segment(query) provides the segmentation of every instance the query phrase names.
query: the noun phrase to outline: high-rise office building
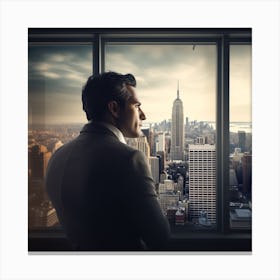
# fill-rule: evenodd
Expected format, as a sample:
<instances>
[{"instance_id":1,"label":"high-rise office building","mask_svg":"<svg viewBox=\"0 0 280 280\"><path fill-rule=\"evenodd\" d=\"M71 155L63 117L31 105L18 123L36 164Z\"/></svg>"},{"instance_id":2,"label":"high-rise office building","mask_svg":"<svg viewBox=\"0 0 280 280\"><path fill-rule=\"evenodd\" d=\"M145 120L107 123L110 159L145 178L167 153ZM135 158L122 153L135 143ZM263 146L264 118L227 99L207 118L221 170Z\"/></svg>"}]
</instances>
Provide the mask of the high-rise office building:
<instances>
[{"instance_id":1,"label":"high-rise office building","mask_svg":"<svg viewBox=\"0 0 280 280\"><path fill-rule=\"evenodd\" d=\"M43 201L47 199L47 196L44 187L44 180L46 173L47 165L51 155L46 146L42 145L35 144L29 148L28 155L28 174L29 178L28 187L28 192L30 196L30 204L39 204Z\"/></svg>"},{"instance_id":2,"label":"high-rise office building","mask_svg":"<svg viewBox=\"0 0 280 280\"><path fill-rule=\"evenodd\" d=\"M143 152L146 156L148 159L150 155L150 148L149 144L147 140L147 137L143 135L138 138L126 138L126 141L128 145Z\"/></svg>"},{"instance_id":3,"label":"high-rise office building","mask_svg":"<svg viewBox=\"0 0 280 280\"><path fill-rule=\"evenodd\" d=\"M156 148L156 152L163 151L167 150L165 148L165 132L161 132L159 133L158 133L157 137Z\"/></svg>"},{"instance_id":4,"label":"high-rise office building","mask_svg":"<svg viewBox=\"0 0 280 280\"><path fill-rule=\"evenodd\" d=\"M52 226L58 223L58 221L55 210L52 206L50 202L44 187L44 178L46 174L47 165L51 155L46 146L37 144L30 147L29 152L29 172L28 195L28 201L29 205L28 214L28 224L29 228L40 227L47 227Z\"/></svg>"},{"instance_id":5,"label":"high-rise office building","mask_svg":"<svg viewBox=\"0 0 280 280\"><path fill-rule=\"evenodd\" d=\"M157 151L156 157L160 158L159 159L159 165L160 173L163 173L165 168L165 152L161 151L159 151L158 153Z\"/></svg>"},{"instance_id":6,"label":"high-rise office building","mask_svg":"<svg viewBox=\"0 0 280 280\"><path fill-rule=\"evenodd\" d=\"M189 197L190 209L189 207L190 218L195 220L199 218L201 214L201 211L206 211L208 219L212 224L216 224L216 157L215 146L207 144L203 145L194 145L190 144L189 147Z\"/></svg>"},{"instance_id":7,"label":"high-rise office building","mask_svg":"<svg viewBox=\"0 0 280 280\"><path fill-rule=\"evenodd\" d=\"M174 192L175 188L175 184L176 184L173 180L167 179L165 179L163 183L160 183L159 188L159 193Z\"/></svg>"},{"instance_id":8,"label":"high-rise office building","mask_svg":"<svg viewBox=\"0 0 280 280\"><path fill-rule=\"evenodd\" d=\"M243 156L242 159L242 165L243 183L243 191L248 194L251 194L252 175L252 155L246 152Z\"/></svg>"},{"instance_id":9,"label":"high-rise office building","mask_svg":"<svg viewBox=\"0 0 280 280\"><path fill-rule=\"evenodd\" d=\"M179 193L170 192L166 192L164 193L160 193L159 196L159 203L162 210L165 214L167 212L167 208L171 206L171 207L178 206L179 201L180 197Z\"/></svg>"},{"instance_id":10,"label":"high-rise office building","mask_svg":"<svg viewBox=\"0 0 280 280\"><path fill-rule=\"evenodd\" d=\"M48 162L51 156L51 154L44 145L36 145L32 146L29 152L29 167L31 171L31 175L32 179L37 178L43 179L45 175Z\"/></svg>"},{"instance_id":11,"label":"high-rise office building","mask_svg":"<svg viewBox=\"0 0 280 280\"><path fill-rule=\"evenodd\" d=\"M150 128L142 128L141 130L144 136L146 136L149 146L150 150L150 154L148 155L154 155L155 153L155 149L154 145L155 147L154 138L154 134L152 129L150 125Z\"/></svg>"},{"instance_id":12,"label":"high-rise office building","mask_svg":"<svg viewBox=\"0 0 280 280\"><path fill-rule=\"evenodd\" d=\"M184 191L184 177L181 175L180 174L177 180L176 190L180 192L182 195Z\"/></svg>"},{"instance_id":13,"label":"high-rise office building","mask_svg":"<svg viewBox=\"0 0 280 280\"><path fill-rule=\"evenodd\" d=\"M201 136L200 136L196 138L195 141L196 144L201 144L202 145L207 144L207 137Z\"/></svg>"},{"instance_id":14,"label":"high-rise office building","mask_svg":"<svg viewBox=\"0 0 280 280\"><path fill-rule=\"evenodd\" d=\"M172 180L165 179L164 182L159 184L159 201L161 208L166 214L168 207L177 207L179 202L180 196L180 194L176 192L175 191L176 186L177 184Z\"/></svg>"},{"instance_id":15,"label":"high-rise office building","mask_svg":"<svg viewBox=\"0 0 280 280\"><path fill-rule=\"evenodd\" d=\"M149 162L151 169L152 176L154 180L155 184L159 184L160 174L159 158L157 157L149 157Z\"/></svg>"},{"instance_id":16,"label":"high-rise office building","mask_svg":"<svg viewBox=\"0 0 280 280\"><path fill-rule=\"evenodd\" d=\"M183 107L183 103L179 96L179 82L178 84L177 93L177 97L174 101L173 103L172 114L171 137L171 147L170 156L171 160L175 161L180 160L184 160L184 124Z\"/></svg>"},{"instance_id":17,"label":"high-rise office building","mask_svg":"<svg viewBox=\"0 0 280 280\"><path fill-rule=\"evenodd\" d=\"M245 152L246 144L246 132L244 131L238 131L238 145L240 149L241 147L241 152L243 153Z\"/></svg>"},{"instance_id":18,"label":"high-rise office building","mask_svg":"<svg viewBox=\"0 0 280 280\"><path fill-rule=\"evenodd\" d=\"M188 128L189 124L189 118L187 117L185 118L186 124L186 128Z\"/></svg>"},{"instance_id":19,"label":"high-rise office building","mask_svg":"<svg viewBox=\"0 0 280 280\"><path fill-rule=\"evenodd\" d=\"M42 205L38 205L35 207L29 207L28 212L28 222L29 228L40 228L51 227L59 224L59 223L55 208L52 205L50 201L45 201Z\"/></svg>"}]
</instances>

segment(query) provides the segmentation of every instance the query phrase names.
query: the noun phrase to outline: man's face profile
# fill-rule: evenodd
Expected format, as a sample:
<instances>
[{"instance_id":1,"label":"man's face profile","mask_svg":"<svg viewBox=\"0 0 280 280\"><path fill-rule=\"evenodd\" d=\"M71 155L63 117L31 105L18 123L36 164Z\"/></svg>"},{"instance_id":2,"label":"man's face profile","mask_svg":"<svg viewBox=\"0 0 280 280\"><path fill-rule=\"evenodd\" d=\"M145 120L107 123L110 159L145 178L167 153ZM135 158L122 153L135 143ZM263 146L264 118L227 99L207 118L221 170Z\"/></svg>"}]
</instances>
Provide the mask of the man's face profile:
<instances>
[{"instance_id":1,"label":"man's face profile","mask_svg":"<svg viewBox=\"0 0 280 280\"><path fill-rule=\"evenodd\" d=\"M131 95L129 99L127 101L124 108L121 109L120 113L119 124L119 128L122 132L125 137L133 138L137 138L141 135L141 131L142 121L146 119L146 117L144 113L140 108L141 104L137 97L134 87L128 85L127 88Z\"/></svg>"}]
</instances>

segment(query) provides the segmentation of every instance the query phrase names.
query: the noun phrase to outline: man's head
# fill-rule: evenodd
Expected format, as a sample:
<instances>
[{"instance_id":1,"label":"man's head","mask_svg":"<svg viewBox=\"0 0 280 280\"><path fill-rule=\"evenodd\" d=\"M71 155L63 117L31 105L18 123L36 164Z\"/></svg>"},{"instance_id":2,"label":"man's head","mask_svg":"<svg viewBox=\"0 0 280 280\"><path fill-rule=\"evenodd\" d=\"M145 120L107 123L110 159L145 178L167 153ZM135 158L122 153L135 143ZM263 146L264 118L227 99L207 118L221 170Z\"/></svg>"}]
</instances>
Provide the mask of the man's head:
<instances>
[{"instance_id":1,"label":"man's head","mask_svg":"<svg viewBox=\"0 0 280 280\"><path fill-rule=\"evenodd\" d=\"M131 74L122 75L114 72L106 72L95 76L90 76L86 84L83 89L82 94L83 110L86 112L87 120L108 122L116 126L121 130L125 137L139 137L141 133L141 121L146 119L146 118L143 112L140 108L141 103L139 101L136 95L135 89L136 85L136 81L133 75Z\"/></svg>"}]
</instances>

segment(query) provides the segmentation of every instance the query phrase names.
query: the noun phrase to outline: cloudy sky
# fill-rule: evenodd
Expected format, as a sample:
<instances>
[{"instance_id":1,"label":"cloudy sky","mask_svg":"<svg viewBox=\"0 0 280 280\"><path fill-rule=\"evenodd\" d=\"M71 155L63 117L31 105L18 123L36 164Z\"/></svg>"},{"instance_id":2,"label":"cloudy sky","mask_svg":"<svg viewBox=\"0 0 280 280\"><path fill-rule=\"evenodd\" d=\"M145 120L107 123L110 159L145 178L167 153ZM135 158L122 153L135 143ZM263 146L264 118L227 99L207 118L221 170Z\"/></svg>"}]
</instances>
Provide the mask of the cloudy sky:
<instances>
[{"instance_id":1,"label":"cloudy sky","mask_svg":"<svg viewBox=\"0 0 280 280\"><path fill-rule=\"evenodd\" d=\"M212 45L122 45L110 44L105 47L105 70L110 70L122 73L133 73L137 80L137 93L142 103L142 107L147 117L147 122L158 122L171 118L172 105L177 93L177 86L179 81L180 97L183 102L184 116L192 120L215 121L216 69L216 47ZM81 90L87 78L92 72L92 48L88 45L73 46L66 45L62 46L29 46L29 120L33 123L82 123L86 121L81 102ZM231 46L230 85L231 121L251 121L251 47L247 46Z\"/></svg>"}]
</instances>

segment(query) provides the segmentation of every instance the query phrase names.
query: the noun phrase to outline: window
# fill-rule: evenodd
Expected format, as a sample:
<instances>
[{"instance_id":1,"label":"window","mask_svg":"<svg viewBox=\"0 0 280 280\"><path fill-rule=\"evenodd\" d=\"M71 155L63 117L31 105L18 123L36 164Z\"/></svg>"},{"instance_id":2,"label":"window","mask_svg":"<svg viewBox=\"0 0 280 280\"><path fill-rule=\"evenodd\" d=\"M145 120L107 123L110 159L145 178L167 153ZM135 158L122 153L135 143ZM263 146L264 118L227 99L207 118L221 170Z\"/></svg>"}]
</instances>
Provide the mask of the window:
<instances>
[{"instance_id":1,"label":"window","mask_svg":"<svg viewBox=\"0 0 280 280\"><path fill-rule=\"evenodd\" d=\"M163 133L171 136L171 148L168 154L168 147L163 152L167 161L163 165L167 167L170 162L181 160L188 163L190 181L188 187L184 184L179 191L175 186L179 177L171 171L167 174L170 179L174 181L174 196L178 191L182 192L176 203L179 209L180 202L189 201L190 220L187 213L185 223L189 226L202 227L199 223L200 211L209 208L211 203L211 217L215 217L215 200L207 199L207 194L198 198L202 203L199 209L194 210L195 199L188 199L197 188L205 189L205 184L209 186L207 193L215 190L216 186L215 181L209 181L207 175L208 170L215 173L215 162L210 166L205 166L206 170L202 170L202 165L195 167L196 161L206 160L207 149L205 145L201 151L201 157L195 161L187 159L191 153L188 143L184 146L185 142L196 143L199 137L205 143L210 144L209 149L215 149L215 131L211 126L215 125L215 115L217 68L217 51L216 44L211 44L184 43L176 44L172 43L156 44L150 39L148 44L140 41L128 44L116 42L112 43L108 40L105 46L105 70L121 71L126 73L130 71L135 75L139 85L137 89L142 99L142 107L145 112L147 129L154 138ZM171 225L175 224L174 201L173 197L168 201L162 191L159 195L159 201L164 200L164 210L171 221ZM193 123L184 131L184 121L186 117ZM163 129L162 124L171 121L171 130ZM151 148L149 156L156 156L158 150ZM185 169L181 174L186 182L187 176ZM194 185L192 181L199 177L200 182ZM216 226L216 219L212 218L212 227ZM159 184L165 184L164 176ZM180 162L176 163L178 173ZM163 175L167 168L161 171ZM173 215L167 213L170 209ZM184 207L184 212L188 211Z\"/></svg>"},{"instance_id":2,"label":"window","mask_svg":"<svg viewBox=\"0 0 280 280\"><path fill-rule=\"evenodd\" d=\"M230 211L230 228L233 229L250 230L252 221L252 130L251 107L251 66L252 62L251 45L230 44L230 49L230 161L229 166L230 170L229 187L229 195L230 199L229 203Z\"/></svg>"},{"instance_id":3,"label":"window","mask_svg":"<svg viewBox=\"0 0 280 280\"><path fill-rule=\"evenodd\" d=\"M29 49L29 78L28 83L29 87L28 110L29 112L28 135L28 223L29 229L44 228L55 227L59 225L55 210L48 198L44 188L44 178L48 161L55 150L78 135L84 119L80 101L80 94L81 88L92 71L92 49L91 45L70 45L44 44L42 45L30 44Z\"/></svg>"},{"instance_id":4,"label":"window","mask_svg":"<svg viewBox=\"0 0 280 280\"><path fill-rule=\"evenodd\" d=\"M205 232L206 240L210 233L221 234L225 237L229 233L240 229L237 219L232 213L241 217L248 216L248 210L242 213L232 198L242 187L238 180L238 167L248 171L241 179L250 185L250 156L243 156L239 166L233 168L233 150L242 153L242 149L250 152L251 138L243 125L251 125L250 112L250 89L251 74L249 70L251 55L251 29L203 29L191 30L185 29L137 30L108 29L60 30L55 35L53 29L41 30L31 29L29 34L29 218L30 237L36 228L40 228L41 232L58 225L54 210L42 189L42 183L46 164L53 151L58 147L76 136L86 119L81 106L81 88L90 74L110 70L122 73L133 73L137 81L137 90L147 119L144 124L143 133L146 138L137 143L128 140L129 144L145 149L147 156L158 157L151 167L154 178L158 183L156 187L163 209L170 220L174 241L178 235L188 240L191 232ZM185 223L178 225L174 214L174 207L185 211ZM247 227L246 247L241 236L240 248L251 249L251 230ZM244 91L237 87L241 77L248 90ZM184 245L177 245L176 241L171 248L184 250ZM241 192L250 206L251 201L248 193ZM236 241L227 247L236 250Z\"/></svg>"}]
</instances>

